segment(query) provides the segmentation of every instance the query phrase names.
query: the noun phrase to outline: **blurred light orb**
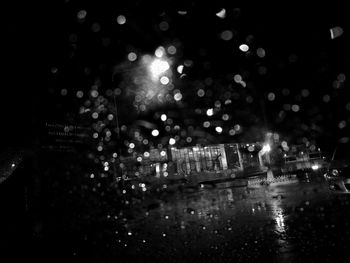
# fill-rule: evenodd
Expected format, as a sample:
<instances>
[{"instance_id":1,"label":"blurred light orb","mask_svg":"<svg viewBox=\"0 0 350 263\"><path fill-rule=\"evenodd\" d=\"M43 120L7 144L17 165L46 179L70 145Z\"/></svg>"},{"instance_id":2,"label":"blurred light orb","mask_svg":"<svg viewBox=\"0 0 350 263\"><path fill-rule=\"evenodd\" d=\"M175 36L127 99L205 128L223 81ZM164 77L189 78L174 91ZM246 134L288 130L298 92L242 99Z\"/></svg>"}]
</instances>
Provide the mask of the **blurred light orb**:
<instances>
[{"instance_id":1,"label":"blurred light orb","mask_svg":"<svg viewBox=\"0 0 350 263\"><path fill-rule=\"evenodd\" d=\"M109 121L113 120L114 116L112 114L108 114L107 118Z\"/></svg>"},{"instance_id":2,"label":"blurred light orb","mask_svg":"<svg viewBox=\"0 0 350 263\"><path fill-rule=\"evenodd\" d=\"M177 93L174 95L174 99L177 101L180 101L182 98L182 94L181 93Z\"/></svg>"},{"instance_id":3,"label":"blurred light orb","mask_svg":"<svg viewBox=\"0 0 350 263\"><path fill-rule=\"evenodd\" d=\"M160 154L162 157L166 156L166 152L165 151L161 151Z\"/></svg>"},{"instance_id":4,"label":"blurred light orb","mask_svg":"<svg viewBox=\"0 0 350 263\"><path fill-rule=\"evenodd\" d=\"M122 25L126 23L126 17L123 15L119 15L117 18L117 23L120 25Z\"/></svg>"},{"instance_id":5,"label":"blurred light orb","mask_svg":"<svg viewBox=\"0 0 350 263\"><path fill-rule=\"evenodd\" d=\"M176 54L177 50L175 46L171 45L167 48L167 52L171 55L172 55Z\"/></svg>"},{"instance_id":6,"label":"blurred light orb","mask_svg":"<svg viewBox=\"0 0 350 263\"><path fill-rule=\"evenodd\" d=\"M168 22L164 21L162 21L159 25L160 30L163 31L167 31L169 29L169 25Z\"/></svg>"},{"instance_id":7,"label":"blurred light orb","mask_svg":"<svg viewBox=\"0 0 350 263\"><path fill-rule=\"evenodd\" d=\"M222 119L226 121L229 120L229 115L227 114L223 114Z\"/></svg>"},{"instance_id":8,"label":"blurred light orb","mask_svg":"<svg viewBox=\"0 0 350 263\"><path fill-rule=\"evenodd\" d=\"M262 58L265 57L266 53L264 49L262 48L258 48L256 52L258 57Z\"/></svg>"},{"instance_id":9,"label":"blurred light orb","mask_svg":"<svg viewBox=\"0 0 350 263\"><path fill-rule=\"evenodd\" d=\"M239 47L239 49L243 52L247 52L249 50L249 46L245 44L241 44Z\"/></svg>"},{"instance_id":10,"label":"blurred light orb","mask_svg":"<svg viewBox=\"0 0 350 263\"><path fill-rule=\"evenodd\" d=\"M178 73L181 74L182 74L184 67L184 65L179 65L177 68Z\"/></svg>"},{"instance_id":11,"label":"blurred light orb","mask_svg":"<svg viewBox=\"0 0 350 263\"><path fill-rule=\"evenodd\" d=\"M226 16L226 11L223 7L219 12L216 13L216 16L222 19L224 19Z\"/></svg>"},{"instance_id":12,"label":"blurred light orb","mask_svg":"<svg viewBox=\"0 0 350 263\"><path fill-rule=\"evenodd\" d=\"M159 59L155 59L151 64L150 67L150 71L152 75L153 78L158 79L160 75L161 75L167 71L170 67L169 63L167 61Z\"/></svg>"},{"instance_id":13,"label":"blurred light orb","mask_svg":"<svg viewBox=\"0 0 350 263\"><path fill-rule=\"evenodd\" d=\"M144 152L144 157L148 158L150 155L150 153L148 152Z\"/></svg>"},{"instance_id":14,"label":"blurred light orb","mask_svg":"<svg viewBox=\"0 0 350 263\"><path fill-rule=\"evenodd\" d=\"M128 60L131 61L131 62L136 60L137 58L137 54L133 52L130 52L128 55Z\"/></svg>"},{"instance_id":15,"label":"blurred light orb","mask_svg":"<svg viewBox=\"0 0 350 263\"><path fill-rule=\"evenodd\" d=\"M209 108L211 109L208 109L206 113L208 117L209 116L213 116L214 112L213 108Z\"/></svg>"},{"instance_id":16,"label":"blurred light orb","mask_svg":"<svg viewBox=\"0 0 350 263\"><path fill-rule=\"evenodd\" d=\"M77 98L81 99L84 95L84 94L85 93L80 90L78 90L77 93Z\"/></svg>"},{"instance_id":17,"label":"blurred light orb","mask_svg":"<svg viewBox=\"0 0 350 263\"><path fill-rule=\"evenodd\" d=\"M272 92L271 91L268 95L268 100L271 101L275 100L275 94Z\"/></svg>"},{"instance_id":18,"label":"blurred light orb","mask_svg":"<svg viewBox=\"0 0 350 263\"><path fill-rule=\"evenodd\" d=\"M92 113L92 117L93 119L97 119L99 115L97 112L93 112L95 113Z\"/></svg>"},{"instance_id":19,"label":"blurred light orb","mask_svg":"<svg viewBox=\"0 0 350 263\"><path fill-rule=\"evenodd\" d=\"M165 76L162 76L160 79L161 84L166 85L170 82L169 78Z\"/></svg>"},{"instance_id":20,"label":"blurred light orb","mask_svg":"<svg viewBox=\"0 0 350 263\"><path fill-rule=\"evenodd\" d=\"M199 89L197 92L197 94L199 97L203 97L205 95L205 91L203 89Z\"/></svg>"},{"instance_id":21,"label":"blurred light orb","mask_svg":"<svg viewBox=\"0 0 350 263\"><path fill-rule=\"evenodd\" d=\"M134 143L130 143L129 146L129 148L133 149L134 147L135 149L135 144Z\"/></svg>"},{"instance_id":22,"label":"blurred light orb","mask_svg":"<svg viewBox=\"0 0 350 263\"><path fill-rule=\"evenodd\" d=\"M228 30L223 31L220 35L221 39L226 40L224 41L228 41L232 39L233 35L232 31Z\"/></svg>"},{"instance_id":23,"label":"blurred light orb","mask_svg":"<svg viewBox=\"0 0 350 263\"><path fill-rule=\"evenodd\" d=\"M222 127L219 126L215 128L216 132L218 133L222 133L223 130Z\"/></svg>"},{"instance_id":24,"label":"blurred light orb","mask_svg":"<svg viewBox=\"0 0 350 263\"><path fill-rule=\"evenodd\" d=\"M159 58L163 57L165 53L165 51L164 47L161 46L157 48L155 52L155 56Z\"/></svg>"},{"instance_id":25,"label":"blurred light orb","mask_svg":"<svg viewBox=\"0 0 350 263\"><path fill-rule=\"evenodd\" d=\"M140 157L137 157L137 161L140 162L142 161L142 157L138 156Z\"/></svg>"},{"instance_id":26,"label":"blurred light orb","mask_svg":"<svg viewBox=\"0 0 350 263\"><path fill-rule=\"evenodd\" d=\"M330 96L327 94L323 96L323 100L326 104L327 103L330 101Z\"/></svg>"},{"instance_id":27,"label":"blurred light orb","mask_svg":"<svg viewBox=\"0 0 350 263\"><path fill-rule=\"evenodd\" d=\"M242 76L238 74L237 73L234 77L234 81L237 83L240 83L242 80Z\"/></svg>"},{"instance_id":28,"label":"blurred light orb","mask_svg":"<svg viewBox=\"0 0 350 263\"><path fill-rule=\"evenodd\" d=\"M87 13L87 11L85 10L80 10L77 15L77 18L80 19L84 19L86 17Z\"/></svg>"},{"instance_id":29,"label":"blurred light orb","mask_svg":"<svg viewBox=\"0 0 350 263\"><path fill-rule=\"evenodd\" d=\"M176 141L174 138L170 138L169 140L169 144L172 145L173 145L177 142Z\"/></svg>"},{"instance_id":30,"label":"blurred light orb","mask_svg":"<svg viewBox=\"0 0 350 263\"><path fill-rule=\"evenodd\" d=\"M229 135L233 136L234 134L235 136L236 132L234 129L230 129L229 131Z\"/></svg>"},{"instance_id":31,"label":"blurred light orb","mask_svg":"<svg viewBox=\"0 0 350 263\"><path fill-rule=\"evenodd\" d=\"M166 114L162 114L161 116L161 120L164 121L168 120L167 119L167 115Z\"/></svg>"},{"instance_id":32,"label":"blurred light orb","mask_svg":"<svg viewBox=\"0 0 350 263\"><path fill-rule=\"evenodd\" d=\"M157 129L154 129L154 131L153 129L151 133L153 137L154 136L155 137L159 135L159 131Z\"/></svg>"},{"instance_id":33,"label":"blurred light orb","mask_svg":"<svg viewBox=\"0 0 350 263\"><path fill-rule=\"evenodd\" d=\"M65 88L61 90L61 94L62 96L66 96L67 94L67 88L66 90Z\"/></svg>"},{"instance_id":34,"label":"blurred light orb","mask_svg":"<svg viewBox=\"0 0 350 263\"><path fill-rule=\"evenodd\" d=\"M239 131L241 128L242 127L238 124L237 123L234 127L235 131Z\"/></svg>"},{"instance_id":35,"label":"blurred light orb","mask_svg":"<svg viewBox=\"0 0 350 263\"><path fill-rule=\"evenodd\" d=\"M295 104L293 105L292 106L292 111L297 112L300 110L300 106L296 104Z\"/></svg>"},{"instance_id":36,"label":"blurred light orb","mask_svg":"<svg viewBox=\"0 0 350 263\"><path fill-rule=\"evenodd\" d=\"M203 127L207 128L210 127L210 122L209 121L205 121L203 124Z\"/></svg>"},{"instance_id":37,"label":"blurred light orb","mask_svg":"<svg viewBox=\"0 0 350 263\"><path fill-rule=\"evenodd\" d=\"M112 155L115 159L117 157L117 153L113 153L113 155Z\"/></svg>"}]
</instances>

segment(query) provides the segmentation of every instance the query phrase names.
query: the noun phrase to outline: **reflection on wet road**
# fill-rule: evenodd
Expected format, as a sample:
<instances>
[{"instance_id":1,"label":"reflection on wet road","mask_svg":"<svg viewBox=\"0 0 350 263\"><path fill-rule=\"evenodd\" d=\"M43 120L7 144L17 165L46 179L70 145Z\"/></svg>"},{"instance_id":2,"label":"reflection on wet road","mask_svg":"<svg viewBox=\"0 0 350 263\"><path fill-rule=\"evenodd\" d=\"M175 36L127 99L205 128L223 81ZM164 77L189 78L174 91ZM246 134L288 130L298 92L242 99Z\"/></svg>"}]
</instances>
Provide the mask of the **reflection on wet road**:
<instances>
[{"instance_id":1,"label":"reflection on wet road","mask_svg":"<svg viewBox=\"0 0 350 263\"><path fill-rule=\"evenodd\" d=\"M292 260L295 255L295 248L296 242L288 233L290 222L294 221L295 212L302 212L309 207L316 207L318 203L334 198L334 194L330 192L324 181L319 178L319 180L273 184L269 186L260 186L252 188L243 187L235 188L219 185L215 188L183 191L170 195L166 195L156 200L151 198L140 204L138 208L134 207L122 216L130 218L127 222L123 231L119 231L115 238L121 253L134 262L143 261L159 262L163 261L178 262L229 262L233 260L240 262L274 258L278 261L285 261Z\"/></svg>"}]
</instances>

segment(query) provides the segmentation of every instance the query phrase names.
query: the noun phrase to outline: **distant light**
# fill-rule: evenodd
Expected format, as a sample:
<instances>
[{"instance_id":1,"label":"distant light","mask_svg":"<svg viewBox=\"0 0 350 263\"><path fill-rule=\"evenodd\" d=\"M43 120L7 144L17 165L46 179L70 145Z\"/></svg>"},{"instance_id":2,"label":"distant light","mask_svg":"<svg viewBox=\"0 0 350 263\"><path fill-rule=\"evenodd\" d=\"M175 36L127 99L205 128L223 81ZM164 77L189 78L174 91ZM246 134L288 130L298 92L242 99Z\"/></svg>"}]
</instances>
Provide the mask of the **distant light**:
<instances>
[{"instance_id":1,"label":"distant light","mask_svg":"<svg viewBox=\"0 0 350 263\"><path fill-rule=\"evenodd\" d=\"M343 29L340 27L338 26L330 29L331 39L334 39L341 36L343 33Z\"/></svg>"},{"instance_id":2,"label":"distant light","mask_svg":"<svg viewBox=\"0 0 350 263\"><path fill-rule=\"evenodd\" d=\"M172 45L167 48L167 52L171 55L172 55L176 54L177 50L175 46Z\"/></svg>"},{"instance_id":3,"label":"distant light","mask_svg":"<svg viewBox=\"0 0 350 263\"><path fill-rule=\"evenodd\" d=\"M150 155L150 153L148 152L144 152L144 157L148 158Z\"/></svg>"},{"instance_id":4,"label":"distant light","mask_svg":"<svg viewBox=\"0 0 350 263\"><path fill-rule=\"evenodd\" d=\"M66 90L65 88L61 90L61 94L62 96L66 96L67 94L67 88Z\"/></svg>"},{"instance_id":5,"label":"distant light","mask_svg":"<svg viewBox=\"0 0 350 263\"><path fill-rule=\"evenodd\" d=\"M119 15L117 18L117 23L120 25L122 25L126 23L126 17L122 15Z\"/></svg>"},{"instance_id":6,"label":"distant light","mask_svg":"<svg viewBox=\"0 0 350 263\"><path fill-rule=\"evenodd\" d=\"M164 157L165 155L166 157L166 152L165 151L161 151L160 154L160 155Z\"/></svg>"},{"instance_id":7,"label":"distant light","mask_svg":"<svg viewBox=\"0 0 350 263\"><path fill-rule=\"evenodd\" d=\"M320 167L316 164L314 166L313 164L311 168L313 169L311 170L318 170L319 168Z\"/></svg>"},{"instance_id":8,"label":"distant light","mask_svg":"<svg viewBox=\"0 0 350 263\"><path fill-rule=\"evenodd\" d=\"M155 59L151 64L150 66L150 70L153 78L157 79L160 75L167 71L170 67L169 63L167 61L159 59Z\"/></svg>"},{"instance_id":9,"label":"distant light","mask_svg":"<svg viewBox=\"0 0 350 263\"><path fill-rule=\"evenodd\" d=\"M169 144L172 145L173 145L177 142L176 141L174 138L170 138L169 140Z\"/></svg>"},{"instance_id":10,"label":"distant light","mask_svg":"<svg viewBox=\"0 0 350 263\"><path fill-rule=\"evenodd\" d=\"M240 83L242 80L242 76L238 74L237 73L234 77L234 81L237 83Z\"/></svg>"},{"instance_id":11,"label":"distant light","mask_svg":"<svg viewBox=\"0 0 350 263\"><path fill-rule=\"evenodd\" d=\"M258 48L256 52L257 52L258 57L262 58L265 57L266 53L264 49L262 48Z\"/></svg>"},{"instance_id":12,"label":"distant light","mask_svg":"<svg viewBox=\"0 0 350 263\"><path fill-rule=\"evenodd\" d=\"M135 149L135 144L134 143L130 143L129 146L129 148L133 149L134 147Z\"/></svg>"},{"instance_id":13,"label":"distant light","mask_svg":"<svg viewBox=\"0 0 350 263\"><path fill-rule=\"evenodd\" d=\"M137 57L136 53L132 52L131 51L128 55L128 60L130 61L134 61L138 58Z\"/></svg>"},{"instance_id":14,"label":"distant light","mask_svg":"<svg viewBox=\"0 0 350 263\"><path fill-rule=\"evenodd\" d=\"M161 77L160 80L161 84L166 85L170 82L169 78L165 76Z\"/></svg>"},{"instance_id":15,"label":"distant light","mask_svg":"<svg viewBox=\"0 0 350 263\"><path fill-rule=\"evenodd\" d=\"M205 95L205 91L203 89L199 89L197 92L197 94L199 97L203 97Z\"/></svg>"},{"instance_id":16,"label":"distant light","mask_svg":"<svg viewBox=\"0 0 350 263\"><path fill-rule=\"evenodd\" d=\"M300 110L300 109L299 105L295 104L293 105L292 106L292 111L297 112Z\"/></svg>"},{"instance_id":17,"label":"distant light","mask_svg":"<svg viewBox=\"0 0 350 263\"><path fill-rule=\"evenodd\" d=\"M177 101L180 101L182 98L182 94L181 93L177 93L174 95L174 99Z\"/></svg>"},{"instance_id":18,"label":"distant light","mask_svg":"<svg viewBox=\"0 0 350 263\"><path fill-rule=\"evenodd\" d=\"M249 46L245 44L241 44L239 47L240 50L244 52L247 52L249 50Z\"/></svg>"},{"instance_id":19,"label":"distant light","mask_svg":"<svg viewBox=\"0 0 350 263\"><path fill-rule=\"evenodd\" d=\"M12 168L16 166L15 165L13 162L11 165Z\"/></svg>"},{"instance_id":20,"label":"distant light","mask_svg":"<svg viewBox=\"0 0 350 263\"><path fill-rule=\"evenodd\" d=\"M165 31L167 31L169 29L169 25L168 22L164 21L162 21L159 25L160 30Z\"/></svg>"},{"instance_id":21,"label":"distant light","mask_svg":"<svg viewBox=\"0 0 350 263\"><path fill-rule=\"evenodd\" d=\"M216 12L216 16L222 19L224 19L226 16L226 11L223 7L217 14Z\"/></svg>"},{"instance_id":22,"label":"distant light","mask_svg":"<svg viewBox=\"0 0 350 263\"><path fill-rule=\"evenodd\" d=\"M326 104L327 103L330 101L330 96L327 94L323 96L323 100Z\"/></svg>"},{"instance_id":23,"label":"distant light","mask_svg":"<svg viewBox=\"0 0 350 263\"><path fill-rule=\"evenodd\" d=\"M78 91L77 92L77 98L81 99L84 95L84 93L80 90Z\"/></svg>"},{"instance_id":24,"label":"distant light","mask_svg":"<svg viewBox=\"0 0 350 263\"><path fill-rule=\"evenodd\" d=\"M164 47L161 46L157 48L155 52L155 56L159 58L163 57L165 53L165 51Z\"/></svg>"},{"instance_id":25,"label":"distant light","mask_svg":"<svg viewBox=\"0 0 350 263\"><path fill-rule=\"evenodd\" d=\"M341 129L345 128L347 126L347 122L344 120L343 120L339 122L338 127Z\"/></svg>"},{"instance_id":26,"label":"distant light","mask_svg":"<svg viewBox=\"0 0 350 263\"><path fill-rule=\"evenodd\" d=\"M162 114L161 116L161 120L164 121L168 120L167 119L167 115L166 114Z\"/></svg>"},{"instance_id":27,"label":"distant light","mask_svg":"<svg viewBox=\"0 0 350 263\"><path fill-rule=\"evenodd\" d=\"M223 114L222 119L226 121L229 119L229 115L227 114Z\"/></svg>"},{"instance_id":28,"label":"distant light","mask_svg":"<svg viewBox=\"0 0 350 263\"><path fill-rule=\"evenodd\" d=\"M211 108L207 110L206 113L208 116L213 116L214 113L213 108Z\"/></svg>"},{"instance_id":29,"label":"distant light","mask_svg":"<svg viewBox=\"0 0 350 263\"><path fill-rule=\"evenodd\" d=\"M117 157L117 153L113 153L113 157L116 158Z\"/></svg>"},{"instance_id":30,"label":"distant light","mask_svg":"<svg viewBox=\"0 0 350 263\"><path fill-rule=\"evenodd\" d=\"M269 101L273 101L275 98L275 94L272 92L271 91L268 95L268 99Z\"/></svg>"},{"instance_id":31,"label":"distant light","mask_svg":"<svg viewBox=\"0 0 350 263\"><path fill-rule=\"evenodd\" d=\"M107 167L106 165L104 168L104 171L108 171L109 169L108 165Z\"/></svg>"},{"instance_id":32,"label":"distant light","mask_svg":"<svg viewBox=\"0 0 350 263\"><path fill-rule=\"evenodd\" d=\"M97 119L99 115L97 114L99 113L95 112L92 114L92 117L93 119Z\"/></svg>"},{"instance_id":33,"label":"distant light","mask_svg":"<svg viewBox=\"0 0 350 263\"><path fill-rule=\"evenodd\" d=\"M84 19L85 18L87 14L86 10L80 10L77 15L77 18L80 19Z\"/></svg>"},{"instance_id":34,"label":"distant light","mask_svg":"<svg viewBox=\"0 0 350 263\"><path fill-rule=\"evenodd\" d=\"M222 133L223 130L222 127L219 126L215 128L216 132L218 133Z\"/></svg>"},{"instance_id":35,"label":"distant light","mask_svg":"<svg viewBox=\"0 0 350 263\"><path fill-rule=\"evenodd\" d=\"M113 114L108 114L107 119L111 121L111 119L112 121L114 117Z\"/></svg>"},{"instance_id":36,"label":"distant light","mask_svg":"<svg viewBox=\"0 0 350 263\"><path fill-rule=\"evenodd\" d=\"M182 74L184 67L184 65L179 65L177 68L178 73L181 74Z\"/></svg>"},{"instance_id":37,"label":"distant light","mask_svg":"<svg viewBox=\"0 0 350 263\"><path fill-rule=\"evenodd\" d=\"M179 9L178 14L182 15L186 15L187 13L188 12L184 10L180 10Z\"/></svg>"},{"instance_id":38,"label":"distant light","mask_svg":"<svg viewBox=\"0 0 350 263\"><path fill-rule=\"evenodd\" d=\"M140 157L137 157L137 161L140 162L142 161L142 157L138 156Z\"/></svg>"},{"instance_id":39,"label":"distant light","mask_svg":"<svg viewBox=\"0 0 350 263\"><path fill-rule=\"evenodd\" d=\"M157 129L153 129L155 130L152 130L152 136L156 137L157 136L159 135L159 131Z\"/></svg>"},{"instance_id":40,"label":"distant light","mask_svg":"<svg viewBox=\"0 0 350 263\"><path fill-rule=\"evenodd\" d=\"M203 124L204 127L206 128L210 127L210 122L209 121L205 121Z\"/></svg>"},{"instance_id":41,"label":"distant light","mask_svg":"<svg viewBox=\"0 0 350 263\"><path fill-rule=\"evenodd\" d=\"M242 127L238 124L237 123L234 127L235 131L239 131L241 128Z\"/></svg>"},{"instance_id":42,"label":"distant light","mask_svg":"<svg viewBox=\"0 0 350 263\"><path fill-rule=\"evenodd\" d=\"M234 129L230 129L229 132L230 135L232 136L236 134L236 131Z\"/></svg>"},{"instance_id":43,"label":"distant light","mask_svg":"<svg viewBox=\"0 0 350 263\"><path fill-rule=\"evenodd\" d=\"M221 39L226 40L224 41L228 41L232 39L233 35L232 31L228 30L223 31L220 35Z\"/></svg>"},{"instance_id":44,"label":"distant light","mask_svg":"<svg viewBox=\"0 0 350 263\"><path fill-rule=\"evenodd\" d=\"M90 174L90 178L92 179L96 176L93 174L94 173Z\"/></svg>"},{"instance_id":45,"label":"distant light","mask_svg":"<svg viewBox=\"0 0 350 263\"><path fill-rule=\"evenodd\" d=\"M97 149L98 151L102 151L103 149L103 147L102 146L98 146Z\"/></svg>"}]
</instances>

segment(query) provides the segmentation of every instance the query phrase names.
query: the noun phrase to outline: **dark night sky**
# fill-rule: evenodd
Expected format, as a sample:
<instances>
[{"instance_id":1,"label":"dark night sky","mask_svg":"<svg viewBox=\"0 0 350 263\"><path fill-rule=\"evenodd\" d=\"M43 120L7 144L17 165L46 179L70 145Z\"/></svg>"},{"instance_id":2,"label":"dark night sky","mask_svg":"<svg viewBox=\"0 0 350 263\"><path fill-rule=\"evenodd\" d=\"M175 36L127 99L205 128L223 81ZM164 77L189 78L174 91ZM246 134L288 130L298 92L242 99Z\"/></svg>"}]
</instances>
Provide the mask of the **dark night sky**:
<instances>
[{"instance_id":1,"label":"dark night sky","mask_svg":"<svg viewBox=\"0 0 350 263\"><path fill-rule=\"evenodd\" d=\"M123 109L129 110L130 97L121 101L121 122L127 123L140 118L157 123L154 113L170 110L180 112L178 119L188 118L198 120L192 126L201 128L206 115L195 116L194 109L213 107L215 101L231 86L231 92L236 92L241 96L233 105L222 107L220 113L228 113L235 117L235 123L246 123L245 131L263 124L259 97L264 101L268 128L294 140L305 136L321 144L328 140L334 143L341 137L348 136L350 126L340 129L339 122L349 123L350 111L346 109L349 98L348 79L344 80L341 87L334 88L333 83L342 72L347 78L350 59L346 8L328 7L321 10L296 7L274 8L234 8L216 1L214 6L201 4L197 1L187 1L181 6L178 1L163 1L159 4L131 0L127 5L116 4L105 4L99 1L89 5L84 1L61 1L44 8L29 7L18 10L16 4L7 12L5 34L5 87L3 87L3 98L6 102L1 107L7 137L12 139L3 141L10 146L13 140L17 144L31 142L44 121L67 121L67 112L72 116L70 121L79 123L78 110L81 103L74 96L77 90L87 91L96 77L101 78L103 90L111 84L109 78L113 67L124 62L129 51L134 51L139 54L152 53L159 45L177 44L178 52L174 57L177 65L189 59L193 61L193 66L187 69L186 79L176 82L184 97L182 107L159 105L141 116L126 114ZM196 97L197 85L209 77L213 79L212 96L203 100ZM247 82L247 88L243 89L232 84L234 75L240 73ZM331 40L329 29L340 25L345 33L338 38ZM214 131L207 131L221 141L245 139L243 135L233 138L226 135L224 126L224 133L217 137ZM235 33L230 41L220 40L220 32L231 30ZM285 104L300 104L300 112L287 111L282 112ZM251 54L241 52L237 47L248 40ZM124 13L128 22L122 26L116 24L116 17ZM77 14L81 9L88 12L84 22L78 23ZM228 13L224 20L215 15L223 6ZM168 21L169 29L161 32L158 25L162 21ZM256 50L260 46L267 52L264 58L257 57ZM274 101L267 101L268 92L273 92L276 97ZM68 95L64 98L59 94L62 88L68 89ZM96 33L90 28L97 22L100 28ZM300 95L303 89L307 89L309 94L306 98ZM83 73L87 66L92 72L88 77ZM250 104L246 102L246 96L252 96L254 100ZM324 103L323 96L329 94L330 102ZM248 121L245 113L240 115L239 110L247 113L253 119ZM178 10L187 10L187 15L178 15ZM52 67L57 67L59 73L51 74ZM258 74L262 66L266 69L266 74ZM291 93L286 96L282 91L287 88Z\"/></svg>"}]
</instances>

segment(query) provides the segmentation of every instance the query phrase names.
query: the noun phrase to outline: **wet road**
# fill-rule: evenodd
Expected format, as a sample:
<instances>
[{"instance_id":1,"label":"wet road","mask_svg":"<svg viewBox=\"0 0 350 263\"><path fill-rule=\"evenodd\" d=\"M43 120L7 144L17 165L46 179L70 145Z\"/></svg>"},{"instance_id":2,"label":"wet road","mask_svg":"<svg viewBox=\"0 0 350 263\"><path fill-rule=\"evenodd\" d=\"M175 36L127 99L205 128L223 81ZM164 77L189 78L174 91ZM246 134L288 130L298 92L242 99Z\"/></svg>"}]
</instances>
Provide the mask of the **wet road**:
<instances>
[{"instance_id":1,"label":"wet road","mask_svg":"<svg viewBox=\"0 0 350 263\"><path fill-rule=\"evenodd\" d=\"M150 197L117 217L118 229L115 233L115 244L116 254L132 262L249 262L253 261L296 262L307 259L309 262L332 261L343 253L347 253L345 249L349 243L350 236L347 230L347 219L349 207L348 195L332 193L322 178L316 178L312 180L293 181L265 186L232 188L228 185L222 184L214 188L189 189L169 195L165 194L156 199Z\"/></svg>"}]
</instances>

